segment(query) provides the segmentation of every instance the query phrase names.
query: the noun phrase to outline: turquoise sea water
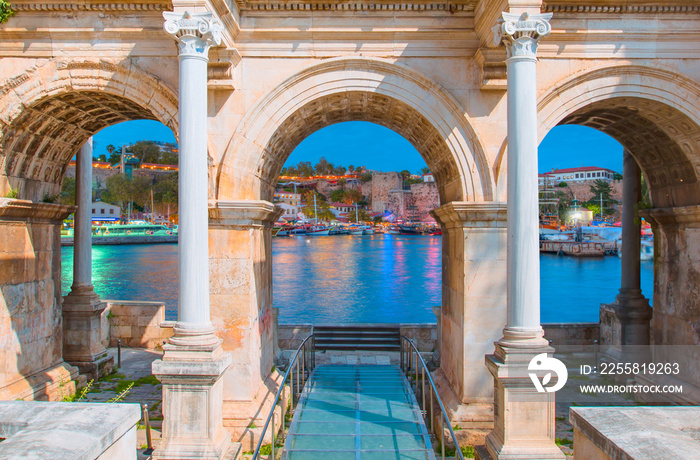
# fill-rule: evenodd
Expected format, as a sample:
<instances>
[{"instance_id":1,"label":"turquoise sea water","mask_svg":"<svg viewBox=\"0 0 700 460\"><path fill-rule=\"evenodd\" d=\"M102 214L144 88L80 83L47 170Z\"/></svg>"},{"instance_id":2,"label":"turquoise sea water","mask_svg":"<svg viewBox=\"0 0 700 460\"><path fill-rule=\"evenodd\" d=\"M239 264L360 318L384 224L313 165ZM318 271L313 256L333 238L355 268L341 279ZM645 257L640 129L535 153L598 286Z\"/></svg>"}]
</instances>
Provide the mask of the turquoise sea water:
<instances>
[{"instance_id":1,"label":"turquoise sea water","mask_svg":"<svg viewBox=\"0 0 700 460\"><path fill-rule=\"evenodd\" d=\"M441 237L380 235L364 236L344 236L324 237L294 237L273 239L273 275L274 305L280 308L280 323L365 322L435 322L431 307L441 303ZM177 306L177 244L156 245L93 246L93 282L102 299L164 301L168 310L168 317L173 319ZM620 287L620 259L616 257L581 259L543 254L540 259L541 270L541 322L597 322L599 303L613 301ZM72 281L72 247L63 247L62 252L62 291L67 294ZM650 298L653 290L653 267L651 262L642 262L642 286L644 294Z\"/></svg>"}]
</instances>

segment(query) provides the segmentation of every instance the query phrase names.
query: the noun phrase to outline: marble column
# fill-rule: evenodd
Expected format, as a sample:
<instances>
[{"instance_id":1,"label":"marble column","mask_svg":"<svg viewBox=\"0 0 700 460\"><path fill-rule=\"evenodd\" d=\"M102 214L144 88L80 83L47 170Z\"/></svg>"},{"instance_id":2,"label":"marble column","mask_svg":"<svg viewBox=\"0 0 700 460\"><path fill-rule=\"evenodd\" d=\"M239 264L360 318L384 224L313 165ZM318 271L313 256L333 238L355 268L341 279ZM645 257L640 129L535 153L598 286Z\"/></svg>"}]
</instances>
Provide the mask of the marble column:
<instances>
[{"instance_id":1,"label":"marble column","mask_svg":"<svg viewBox=\"0 0 700 460\"><path fill-rule=\"evenodd\" d=\"M623 191L621 263L621 288L613 304L602 304L600 313L601 325L601 343L606 347L605 356L610 359L631 362L645 359L647 351L645 346L649 344L649 326L653 311L648 300L642 294L640 280L641 223L637 216L636 206L641 199L641 171L633 156L626 149L623 154Z\"/></svg>"},{"instance_id":2,"label":"marble column","mask_svg":"<svg viewBox=\"0 0 700 460\"><path fill-rule=\"evenodd\" d=\"M163 409L164 417L162 442L153 454L153 459L219 459L225 456L231 444L230 434L223 427L223 387L221 377L230 364L230 355L225 353L210 321L209 292L208 230L207 111L207 68L209 47L220 44L222 27L212 13L185 13L164 12L164 29L177 41L179 52L179 249L178 257L179 279L178 320L174 329L174 335L164 347L163 359L153 362L153 373L163 384Z\"/></svg>"},{"instance_id":3,"label":"marble column","mask_svg":"<svg viewBox=\"0 0 700 460\"><path fill-rule=\"evenodd\" d=\"M74 264L73 282L70 293L64 298L62 309L63 317L63 354L64 360L77 367L81 373L92 379L96 379L112 370L114 359L108 356L107 352L101 341L101 315L106 306L95 292L92 283L92 175L92 139L90 138L80 149L76 158L76 200L77 210L74 215Z\"/></svg>"},{"instance_id":4,"label":"marble column","mask_svg":"<svg viewBox=\"0 0 700 460\"><path fill-rule=\"evenodd\" d=\"M539 393L529 375L528 367L534 357L543 353L551 354L553 350L543 336L543 330L540 324L540 293L537 162L537 115L536 54L539 41L550 33L550 14L525 14L502 13L502 18L494 28L495 44L505 44L507 55L508 190L507 259L507 319L502 338L497 342L495 353L486 357L487 366L494 377L494 429L486 438L486 451L480 456L495 459L563 459L564 455L554 442L555 436L554 393L545 391Z\"/></svg>"}]
</instances>

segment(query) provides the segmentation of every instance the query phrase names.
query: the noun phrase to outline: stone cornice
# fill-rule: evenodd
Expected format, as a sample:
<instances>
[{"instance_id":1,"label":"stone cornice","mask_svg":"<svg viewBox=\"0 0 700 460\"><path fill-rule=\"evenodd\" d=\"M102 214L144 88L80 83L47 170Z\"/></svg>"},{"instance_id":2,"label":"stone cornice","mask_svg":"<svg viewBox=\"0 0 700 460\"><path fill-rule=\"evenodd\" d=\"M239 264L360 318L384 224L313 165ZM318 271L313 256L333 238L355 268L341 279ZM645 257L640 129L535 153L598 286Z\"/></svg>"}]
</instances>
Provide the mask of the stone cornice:
<instances>
[{"instance_id":1,"label":"stone cornice","mask_svg":"<svg viewBox=\"0 0 700 460\"><path fill-rule=\"evenodd\" d=\"M467 228L500 228L505 229L507 226L507 204L503 202L450 202L431 211L431 215L442 225L448 228L456 227Z\"/></svg>"},{"instance_id":2,"label":"stone cornice","mask_svg":"<svg viewBox=\"0 0 700 460\"><path fill-rule=\"evenodd\" d=\"M56 12L85 11L108 12L135 11L167 11L172 9L172 2L168 0L145 0L133 2L122 2L84 1L80 2L58 1L31 1L13 0L11 3L13 10L17 12Z\"/></svg>"},{"instance_id":3,"label":"stone cornice","mask_svg":"<svg viewBox=\"0 0 700 460\"><path fill-rule=\"evenodd\" d=\"M78 208L74 206L70 206L46 203L36 203L28 200L24 200L7 198L0 198L0 220L37 220L44 221L61 222Z\"/></svg>"},{"instance_id":4,"label":"stone cornice","mask_svg":"<svg viewBox=\"0 0 700 460\"><path fill-rule=\"evenodd\" d=\"M662 226L667 225L692 224L691 227L697 227L700 223L700 206L696 205L690 206L660 208L642 209L637 212L639 216L656 223Z\"/></svg>"},{"instance_id":5,"label":"stone cornice","mask_svg":"<svg viewBox=\"0 0 700 460\"><path fill-rule=\"evenodd\" d=\"M299 0L287 1L235 0L241 11L317 11L372 11L376 12L383 11L391 12L398 11L418 12L427 11L432 12L441 11L452 13L474 11L478 0L434 1L414 1L392 3L355 0L344 2L328 0L324 1L303 1Z\"/></svg>"},{"instance_id":6,"label":"stone cornice","mask_svg":"<svg viewBox=\"0 0 700 460\"><path fill-rule=\"evenodd\" d=\"M654 4L634 4L620 5L620 2L612 2L608 5L572 3L559 1L561 2L544 2L542 8L542 12L562 13L601 13L624 14L679 14L696 13L700 12L700 6L695 2L679 2L676 4L666 5Z\"/></svg>"},{"instance_id":7,"label":"stone cornice","mask_svg":"<svg viewBox=\"0 0 700 460\"><path fill-rule=\"evenodd\" d=\"M267 227L272 226L283 213L283 209L267 201L261 200L243 200L239 201L217 201L214 206L209 208L209 221L210 227Z\"/></svg>"}]
</instances>

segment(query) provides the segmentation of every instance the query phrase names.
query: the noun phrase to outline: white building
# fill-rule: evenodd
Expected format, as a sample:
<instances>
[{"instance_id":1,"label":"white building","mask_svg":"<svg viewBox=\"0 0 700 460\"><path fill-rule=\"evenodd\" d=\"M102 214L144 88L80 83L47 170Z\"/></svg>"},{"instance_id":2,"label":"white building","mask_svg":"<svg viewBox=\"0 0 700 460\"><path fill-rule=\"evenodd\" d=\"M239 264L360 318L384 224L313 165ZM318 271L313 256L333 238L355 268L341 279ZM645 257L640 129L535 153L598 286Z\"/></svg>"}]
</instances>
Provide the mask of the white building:
<instances>
[{"instance_id":1,"label":"white building","mask_svg":"<svg viewBox=\"0 0 700 460\"><path fill-rule=\"evenodd\" d=\"M538 174L539 185L543 186L546 180L549 185L556 185L561 182L576 182L596 180L603 180L609 182L613 180L615 172L606 168L594 167L580 167L578 168L572 168L558 169L542 174Z\"/></svg>"},{"instance_id":2,"label":"white building","mask_svg":"<svg viewBox=\"0 0 700 460\"><path fill-rule=\"evenodd\" d=\"M298 212L301 212L301 207L292 205L285 202L279 202L275 205L283 209L283 213L280 217L280 219L293 220L297 219Z\"/></svg>"},{"instance_id":3,"label":"white building","mask_svg":"<svg viewBox=\"0 0 700 460\"><path fill-rule=\"evenodd\" d=\"M106 203L102 202L92 202L92 208L91 213L93 222L98 221L117 221L120 219L121 211L120 207Z\"/></svg>"},{"instance_id":4,"label":"white building","mask_svg":"<svg viewBox=\"0 0 700 460\"><path fill-rule=\"evenodd\" d=\"M435 182L434 177L432 173L426 173L422 175L423 182Z\"/></svg>"},{"instance_id":5,"label":"white building","mask_svg":"<svg viewBox=\"0 0 700 460\"><path fill-rule=\"evenodd\" d=\"M301 194L289 192L275 192L273 200L281 202L286 203L293 206L299 206L301 202Z\"/></svg>"}]
</instances>

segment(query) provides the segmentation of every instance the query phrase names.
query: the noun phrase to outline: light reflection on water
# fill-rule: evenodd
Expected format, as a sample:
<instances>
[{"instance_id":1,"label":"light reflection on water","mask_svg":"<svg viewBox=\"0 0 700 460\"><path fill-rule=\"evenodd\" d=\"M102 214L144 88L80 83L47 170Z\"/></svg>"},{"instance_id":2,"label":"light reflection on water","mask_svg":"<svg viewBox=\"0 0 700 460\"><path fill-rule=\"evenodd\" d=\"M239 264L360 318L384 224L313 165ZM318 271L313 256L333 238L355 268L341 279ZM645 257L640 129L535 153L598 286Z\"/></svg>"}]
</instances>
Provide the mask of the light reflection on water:
<instances>
[{"instance_id":1,"label":"light reflection on water","mask_svg":"<svg viewBox=\"0 0 700 460\"><path fill-rule=\"evenodd\" d=\"M273 239L273 285L275 306L280 307L280 323L327 322L435 322L431 307L441 303L441 237L380 235L364 236L346 236L325 237L294 237ZM177 303L177 244L155 245L93 246L93 283L102 299L161 301L166 303L168 319L174 319ZM542 322L597 322L600 302L612 302L619 289L620 275L620 259L616 257L581 259L544 254L540 259L541 275ZM62 291L66 295L72 282L72 247L63 247L62 252ZM642 286L644 294L650 299L653 283L652 262L642 262Z\"/></svg>"}]
</instances>

